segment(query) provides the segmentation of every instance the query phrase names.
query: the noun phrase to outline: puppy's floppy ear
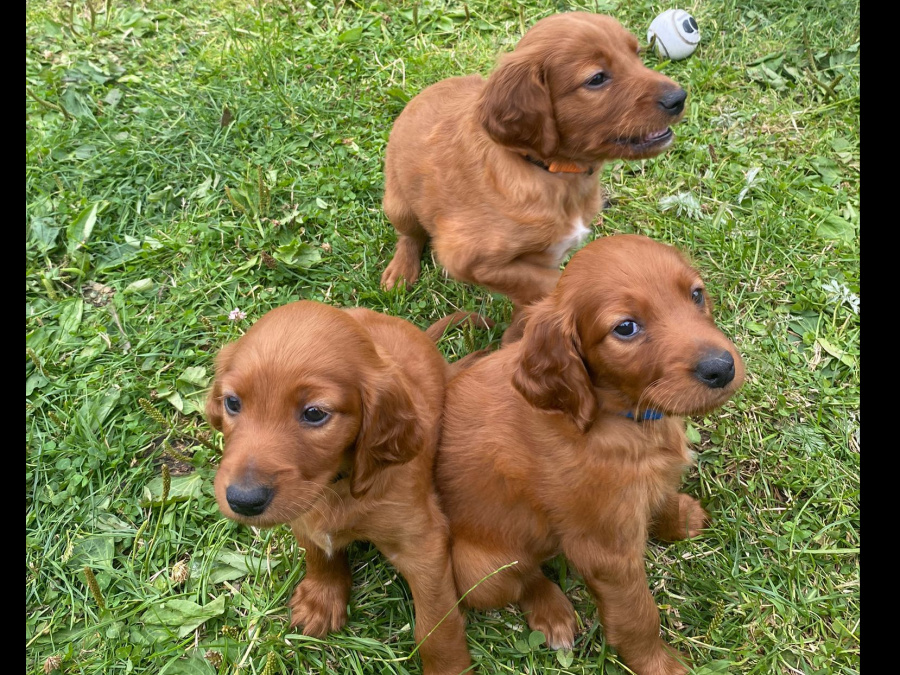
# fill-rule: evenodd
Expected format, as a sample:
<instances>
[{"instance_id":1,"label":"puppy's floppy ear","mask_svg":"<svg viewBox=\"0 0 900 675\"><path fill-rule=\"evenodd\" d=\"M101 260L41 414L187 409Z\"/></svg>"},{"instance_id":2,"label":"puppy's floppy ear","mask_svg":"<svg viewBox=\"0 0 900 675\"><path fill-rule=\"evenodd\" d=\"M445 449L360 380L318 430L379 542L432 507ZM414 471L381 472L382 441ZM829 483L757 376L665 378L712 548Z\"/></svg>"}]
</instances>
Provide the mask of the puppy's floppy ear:
<instances>
[{"instance_id":1,"label":"puppy's floppy ear","mask_svg":"<svg viewBox=\"0 0 900 675\"><path fill-rule=\"evenodd\" d=\"M493 140L510 148L545 159L551 158L556 154L559 142L550 91L544 77L544 71L533 50L520 50L508 54L488 79L478 105L479 121Z\"/></svg>"},{"instance_id":2,"label":"puppy's floppy ear","mask_svg":"<svg viewBox=\"0 0 900 675\"><path fill-rule=\"evenodd\" d=\"M411 395L403 381L391 366L373 378L374 382L366 382L363 386L363 417L353 456L350 478L350 492L356 498L370 489L379 471L387 465L405 463L414 458L426 441L425 434L416 414Z\"/></svg>"},{"instance_id":3,"label":"puppy's floppy ear","mask_svg":"<svg viewBox=\"0 0 900 675\"><path fill-rule=\"evenodd\" d=\"M569 416L583 434L589 429L595 418L598 405L589 376L580 353L580 341L572 313L561 311L548 301L543 301L530 309L521 345L521 357L513 374L512 384L529 403L538 408L551 411L559 411Z\"/></svg>"},{"instance_id":4,"label":"puppy's floppy ear","mask_svg":"<svg viewBox=\"0 0 900 675\"><path fill-rule=\"evenodd\" d=\"M232 342L224 346L217 355L215 362L215 377L205 403L205 414L207 419L211 426L220 431L222 430L222 422L223 418L222 407L222 392L220 384L221 375L227 370L230 364L233 353L236 347L237 342Z\"/></svg>"}]
</instances>

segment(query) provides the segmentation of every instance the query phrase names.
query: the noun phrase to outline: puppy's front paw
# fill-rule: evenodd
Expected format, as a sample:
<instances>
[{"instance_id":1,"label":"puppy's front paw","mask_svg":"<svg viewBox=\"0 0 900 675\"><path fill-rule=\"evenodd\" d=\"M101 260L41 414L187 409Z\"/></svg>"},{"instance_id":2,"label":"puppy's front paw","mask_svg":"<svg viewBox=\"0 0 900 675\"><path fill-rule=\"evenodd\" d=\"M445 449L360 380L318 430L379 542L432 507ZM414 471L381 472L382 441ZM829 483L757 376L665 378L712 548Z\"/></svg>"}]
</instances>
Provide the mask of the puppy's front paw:
<instances>
[{"instance_id":1,"label":"puppy's front paw","mask_svg":"<svg viewBox=\"0 0 900 675\"><path fill-rule=\"evenodd\" d=\"M689 662L684 655L668 645L661 643L659 648L650 650L641 654L640 658L626 658L626 664L638 675L687 675L690 671Z\"/></svg>"},{"instance_id":2,"label":"puppy's front paw","mask_svg":"<svg viewBox=\"0 0 900 675\"><path fill-rule=\"evenodd\" d=\"M326 584L307 578L298 585L290 602L292 627L302 626L302 633L308 636L322 638L329 632L340 630L347 621L347 607L349 600L349 589L338 585Z\"/></svg>"},{"instance_id":3,"label":"puppy's front paw","mask_svg":"<svg viewBox=\"0 0 900 675\"><path fill-rule=\"evenodd\" d=\"M562 649L572 649L574 645L575 621L574 613L571 617L558 617L556 621L547 620L549 617L529 618L529 627L533 630L541 631L545 636L548 647L555 650Z\"/></svg>"},{"instance_id":4,"label":"puppy's front paw","mask_svg":"<svg viewBox=\"0 0 900 675\"><path fill-rule=\"evenodd\" d=\"M530 597L521 600L521 607L527 614L528 625L533 630L540 631L544 634L548 646L552 649L571 649L574 644L574 637L576 625L576 618L574 607L558 586L547 581L533 591Z\"/></svg>"},{"instance_id":5,"label":"puppy's front paw","mask_svg":"<svg viewBox=\"0 0 900 675\"><path fill-rule=\"evenodd\" d=\"M409 289L417 282L420 272L420 263L417 252L411 252L398 244L397 250L394 257L382 274L381 281L382 289L388 291L399 285Z\"/></svg>"}]
</instances>

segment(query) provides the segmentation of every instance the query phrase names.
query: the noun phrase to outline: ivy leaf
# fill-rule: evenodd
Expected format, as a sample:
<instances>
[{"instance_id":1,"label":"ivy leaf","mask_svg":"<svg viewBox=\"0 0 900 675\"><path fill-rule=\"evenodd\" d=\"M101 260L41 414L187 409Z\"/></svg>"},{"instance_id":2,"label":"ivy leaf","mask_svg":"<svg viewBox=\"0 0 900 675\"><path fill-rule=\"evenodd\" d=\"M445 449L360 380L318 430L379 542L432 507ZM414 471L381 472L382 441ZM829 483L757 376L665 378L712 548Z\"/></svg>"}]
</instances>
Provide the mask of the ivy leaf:
<instances>
[{"instance_id":1,"label":"ivy leaf","mask_svg":"<svg viewBox=\"0 0 900 675\"><path fill-rule=\"evenodd\" d=\"M177 382L193 385L197 387L203 388L207 386L209 379L206 373L206 368L201 366L190 366L177 378Z\"/></svg>"},{"instance_id":2,"label":"ivy leaf","mask_svg":"<svg viewBox=\"0 0 900 675\"><path fill-rule=\"evenodd\" d=\"M280 564L281 560L267 560L257 557L245 555L231 551L222 551L216 557L209 575L210 583L215 584L236 579L261 570L273 569Z\"/></svg>"},{"instance_id":3,"label":"ivy leaf","mask_svg":"<svg viewBox=\"0 0 900 675\"><path fill-rule=\"evenodd\" d=\"M107 105L108 107L113 108L117 105L122 98L123 94L121 89L113 88L106 95L103 100Z\"/></svg>"},{"instance_id":4,"label":"ivy leaf","mask_svg":"<svg viewBox=\"0 0 900 675\"><path fill-rule=\"evenodd\" d=\"M855 229L851 223L843 218L833 214L829 214L825 218L818 226L815 233L820 237L827 239L844 241L849 243L853 241L855 233Z\"/></svg>"},{"instance_id":5,"label":"ivy leaf","mask_svg":"<svg viewBox=\"0 0 900 675\"><path fill-rule=\"evenodd\" d=\"M115 538L111 535L92 535L86 538L76 542L73 546L71 555L67 561L68 566L80 569L87 565L93 568L111 568L115 554Z\"/></svg>"},{"instance_id":6,"label":"ivy leaf","mask_svg":"<svg viewBox=\"0 0 900 675\"><path fill-rule=\"evenodd\" d=\"M88 422L90 430L97 430L101 428L117 403L121 396L121 390L116 388L112 388L97 396L87 398L80 411L79 415Z\"/></svg>"},{"instance_id":7,"label":"ivy leaf","mask_svg":"<svg viewBox=\"0 0 900 675\"><path fill-rule=\"evenodd\" d=\"M130 260L140 254L142 249L140 241L132 237L126 235L124 243L114 243L107 247L107 248L99 258L95 267L97 271L106 271L116 267Z\"/></svg>"},{"instance_id":8,"label":"ivy leaf","mask_svg":"<svg viewBox=\"0 0 900 675\"><path fill-rule=\"evenodd\" d=\"M386 89L384 93L388 96L404 104L409 103L410 97L401 87L394 86Z\"/></svg>"},{"instance_id":9,"label":"ivy leaf","mask_svg":"<svg viewBox=\"0 0 900 675\"><path fill-rule=\"evenodd\" d=\"M176 658L171 661L159 671L159 675L216 675L216 670L200 651L196 651L187 658Z\"/></svg>"},{"instance_id":10,"label":"ivy leaf","mask_svg":"<svg viewBox=\"0 0 900 675\"><path fill-rule=\"evenodd\" d=\"M26 380L26 397L31 395L35 389L40 389L47 385L50 381L39 372L35 370Z\"/></svg>"},{"instance_id":11,"label":"ivy leaf","mask_svg":"<svg viewBox=\"0 0 900 675\"><path fill-rule=\"evenodd\" d=\"M179 412L184 413L185 405L178 391L176 390L158 390L158 396L173 405Z\"/></svg>"},{"instance_id":12,"label":"ivy leaf","mask_svg":"<svg viewBox=\"0 0 900 675\"><path fill-rule=\"evenodd\" d=\"M188 475L171 477L169 494L166 504L186 501L201 496L204 479L200 473L194 472ZM162 477L156 477L145 486L143 498L140 502L141 507L158 506L162 505L160 498L162 493Z\"/></svg>"},{"instance_id":13,"label":"ivy leaf","mask_svg":"<svg viewBox=\"0 0 900 675\"><path fill-rule=\"evenodd\" d=\"M123 295L144 294L154 291L154 284L152 279L148 278L144 278L128 284L123 291Z\"/></svg>"},{"instance_id":14,"label":"ivy leaf","mask_svg":"<svg viewBox=\"0 0 900 675\"><path fill-rule=\"evenodd\" d=\"M321 258L321 253L319 249L307 243L295 239L285 245L277 247L273 253L273 257L284 264L294 267L308 267L318 262Z\"/></svg>"},{"instance_id":15,"label":"ivy leaf","mask_svg":"<svg viewBox=\"0 0 900 675\"><path fill-rule=\"evenodd\" d=\"M75 117L81 119L93 119L93 115L90 108L82 95L77 92L73 87L68 87L61 97L61 103L63 108L69 113Z\"/></svg>"},{"instance_id":16,"label":"ivy leaf","mask_svg":"<svg viewBox=\"0 0 900 675\"><path fill-rule=\"evenodd\" d=\"M824 184L830 186L834 186L839 182L841 177L838 165L831 159L823 157L813 157L810 161L813 167L819 174Z\"/></svg>"},{"instance_id":17,"label":"ivy leaf","mask_svg":"<svg viewBox=\"0 0 900 675\"><path fill-rule=\"evenodd\" d=\"M179 638L185 637L208 620L224 613L225 609L225 595L220 595L214 600L202 606L191 601L180 599L173 599L162 602L158 606L152 607L141 617L144 622L153 625L161 625L175 630Z\"/></svg>"},{"instance_id":18,"label":"ivy leaf","mask_svg":"<svg viewBox=\"0 0 900 675\"><path fill-rule=\"evenodd\" d=\"M36 217L32 219L29 230L29 240L35 242L41 251L45 253L54 247L56 239L61 228L54 225L54 220L49 217Z\"/></svg>"},{"instance_id":19,"label":"ivy leaf","mask_svg":"<svg viewBox=\"0 0 900 675\"><path fill-rule=\"evenodd\" d=\"M766 326L762 324L752 321L748 321L746 324L747 329L752 333L759 336L764 336L768 334L768 330Z\"/></svg>"}]
</instances>

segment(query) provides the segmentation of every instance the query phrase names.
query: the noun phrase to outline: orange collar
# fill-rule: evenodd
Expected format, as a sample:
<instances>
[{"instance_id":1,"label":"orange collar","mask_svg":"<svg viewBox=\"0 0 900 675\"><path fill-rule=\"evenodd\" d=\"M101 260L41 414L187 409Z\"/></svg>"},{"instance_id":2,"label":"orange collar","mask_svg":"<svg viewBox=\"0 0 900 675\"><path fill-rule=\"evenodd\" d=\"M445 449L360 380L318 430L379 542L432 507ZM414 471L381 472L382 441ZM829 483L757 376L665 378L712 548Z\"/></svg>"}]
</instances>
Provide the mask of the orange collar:
<instances>
[{"instance_id":1,"label":"orange collar","mask_svg":"<svg viewBox=\"0 0 900 675\"><path fill-rule=\"evenodd\" d=\"M591 176L595 169L591 166L585 166L579 165L573 162L568 162L552 161L549 165L539 159L534 158L528 155L523 155L524 158L531 163L551 173L584 173Z\"/></svg>"}]
</instances>

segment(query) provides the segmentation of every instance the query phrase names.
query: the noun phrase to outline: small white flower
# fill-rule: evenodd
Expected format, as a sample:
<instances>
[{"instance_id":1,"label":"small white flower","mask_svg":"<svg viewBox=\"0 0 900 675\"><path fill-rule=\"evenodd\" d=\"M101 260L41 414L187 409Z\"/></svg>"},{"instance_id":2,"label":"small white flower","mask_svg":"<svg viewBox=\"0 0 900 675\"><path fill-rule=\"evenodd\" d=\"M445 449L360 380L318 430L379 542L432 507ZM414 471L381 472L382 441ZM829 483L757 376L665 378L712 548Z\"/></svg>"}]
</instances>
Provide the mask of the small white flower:
<instances>
[{"instance_id":1,"label":"small white flower","mask_svg":"<svg viewBox=\"0 0 900 675\"><path fill-rule=\"evenodd\" d=\"M697 197L693 194L689 192L683 192L676 195L666 196L660 199L659 204L661 211L665 212L674 208L678 217L685 216L694 220L699 220L703 217L701 206Z\"/></svg>"},{"instance_id":2,"label":"small white flower","mask_svg":"<svg viewBox=\"0 0 900 675\"><path fill-rule=\"evenodd\" d=\"M839 304L847 303L855 314L859 314L860 300L858 296L852 292L847 286L832 279L821 286L826 293L828 302Z\"/></svg>"},{"instance_id":3,"label":"small white flower","mask_svg":"<svg viewBox=\"0 0 900 675\"><path fill-rule=\"evenodd\" d=\"M228 315L229 320L234 321L242 320L246 318L246 313L238 308L234 308Z\"/></svg>"}]
</instances>

